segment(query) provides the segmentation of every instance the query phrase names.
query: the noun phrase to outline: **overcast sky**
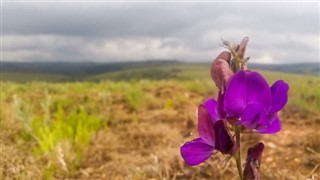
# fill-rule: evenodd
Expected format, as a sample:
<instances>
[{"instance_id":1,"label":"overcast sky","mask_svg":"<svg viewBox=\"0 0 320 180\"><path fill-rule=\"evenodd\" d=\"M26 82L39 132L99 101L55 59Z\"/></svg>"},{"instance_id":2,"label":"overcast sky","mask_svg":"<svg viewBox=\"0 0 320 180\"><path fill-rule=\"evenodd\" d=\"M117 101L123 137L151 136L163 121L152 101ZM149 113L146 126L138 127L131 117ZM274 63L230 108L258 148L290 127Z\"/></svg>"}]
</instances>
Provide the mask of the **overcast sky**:
<instances>
[{"instance_id":1,"label":"overcast sky","mask_svg":"<svg viewBox=\"0 0 320 180\"><path fill-rule=\"evenodd\" d=\"M2 61L66 61L70 62L91 61L102 62L171 59L185 61L200 62L213 60L224 48L220 46L222 38L234 42L240 42L243 37L249 36L250 40L248 46L247 55L251 57L250 61L256 63L294 63L319 62L319 2L307 3L298 2L294 3L232 3L204 2L200 3L190 2L155 2L151 3L135 2L120 3L110 2L93 2L89 3L81 2L32 2L2 2Z\"/></svg>"}]
</instances>

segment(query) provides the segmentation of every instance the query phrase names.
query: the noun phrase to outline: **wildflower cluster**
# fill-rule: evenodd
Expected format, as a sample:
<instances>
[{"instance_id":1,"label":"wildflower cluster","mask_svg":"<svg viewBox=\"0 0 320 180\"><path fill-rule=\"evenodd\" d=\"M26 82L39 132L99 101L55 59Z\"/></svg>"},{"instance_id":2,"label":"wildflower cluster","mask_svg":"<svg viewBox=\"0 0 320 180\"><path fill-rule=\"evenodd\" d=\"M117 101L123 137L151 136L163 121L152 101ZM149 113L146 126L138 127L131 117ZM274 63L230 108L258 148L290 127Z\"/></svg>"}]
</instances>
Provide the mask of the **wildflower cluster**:
<instances>
[{"instance_id":1,"label":"wildflower cluster","mask_svg":"<svg viewBox=\"0 0 320 180\"><path fill-rule=\"evenodd\" d=\"M208 159L216 151L235 157L239 173L240 179L258 179L258 170L261 162L261 158L264 145L260 142L248 149L247 159L244 171L242 171L240 153L240 133L245 130L256 133L265 134L272 134L280 131L281 126L278 113L285 105L288 99L288 93L289 87L287 83L282 80L277 80L270 88L264 77L257 72L251 70L247 70L247 63L249 58L244 56L249 38L245 37L239 45L223 41L223 43L229 50L221 53L213 62L211 68L211 76L216 85L219 89L218 100L208 99L198 107L198 133L200 137L191 141L185 143L181 148L181 154L186 163L192 166L198 165ZM227 124L234 127L234 135L228 130Z\"/></svg>"}]
</instances>

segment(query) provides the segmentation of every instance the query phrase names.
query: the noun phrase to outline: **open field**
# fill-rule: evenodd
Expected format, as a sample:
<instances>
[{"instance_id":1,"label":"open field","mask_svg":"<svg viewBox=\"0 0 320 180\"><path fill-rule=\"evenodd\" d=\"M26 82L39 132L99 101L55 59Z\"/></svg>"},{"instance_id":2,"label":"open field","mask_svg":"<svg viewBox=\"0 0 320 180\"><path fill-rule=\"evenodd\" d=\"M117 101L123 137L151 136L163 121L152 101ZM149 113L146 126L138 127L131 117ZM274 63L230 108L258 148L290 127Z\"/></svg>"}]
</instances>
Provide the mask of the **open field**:
<instances>
[{"instance_id":1,"label":"open field","mask_svg":"<svg viewBox=\"0 0 320 180\"><path fill-rule=\"evenodd\" d=\"M223 161L229 156L224 156L218 153L209 160L196 167L190 167L185 164L180 155L180 146L186 141L197 137L197 106L209 97L217 98L217 90L210 78L208 67L198 66L178 65L180 66L163 66L154 69L150 68L122 71L87 77L87 81L50 83L42 82L31 82L20 84L9 82L1 82L1 134L0 138L1 148L0 170L2 179L161 179L238 179L234 158L227 163ZM242 159L244 164L245 149L259 140L266 144L261 167L261 179L320 179L320 78L315 76L298 75L263 71L270 84L278 79L282 79L290 83L289 101L286 107L280 114L283 129L275 135L268 135L246 134L242 136ZM156 72L156 78L142 79L151 72ZM134 78L128 78L132 73Z\"/></svg>"}]
</instances>

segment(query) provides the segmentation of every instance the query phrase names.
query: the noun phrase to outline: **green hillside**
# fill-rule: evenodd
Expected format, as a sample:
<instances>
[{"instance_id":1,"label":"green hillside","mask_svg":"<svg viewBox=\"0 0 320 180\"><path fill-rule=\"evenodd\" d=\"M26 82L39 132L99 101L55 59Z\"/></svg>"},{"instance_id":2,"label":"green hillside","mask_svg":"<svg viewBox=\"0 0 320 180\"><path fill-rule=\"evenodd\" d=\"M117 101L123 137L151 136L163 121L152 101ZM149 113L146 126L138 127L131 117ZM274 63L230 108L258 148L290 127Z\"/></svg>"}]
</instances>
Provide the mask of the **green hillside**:
<instances>
[{"instance_id":1,"label":"green hillside","mask_svg":"<svg viewBox=\"0 0 320 180\"><path fill-rule=\"evenodd\" d=\"M56 63L51 62L49 63L35 63L31 62L27 63L9 62L5 62L1 63L1 80L4 81L23 82L38 81L55 82L60 81L64 82L65 81L98 81L107 79L112 80L129 80L148 79L152 80L177 79L189 79L206 78L210 70L211 63L185 63L174 61L143 61L139 62L106 63L62 63L64 62ZM320 72L318 64L302 64L280 65L268 65L250 64L249 62L249 68L267 71L291 73L296 74L303 74L317 76Z\"/></svg>"}]
</instances>

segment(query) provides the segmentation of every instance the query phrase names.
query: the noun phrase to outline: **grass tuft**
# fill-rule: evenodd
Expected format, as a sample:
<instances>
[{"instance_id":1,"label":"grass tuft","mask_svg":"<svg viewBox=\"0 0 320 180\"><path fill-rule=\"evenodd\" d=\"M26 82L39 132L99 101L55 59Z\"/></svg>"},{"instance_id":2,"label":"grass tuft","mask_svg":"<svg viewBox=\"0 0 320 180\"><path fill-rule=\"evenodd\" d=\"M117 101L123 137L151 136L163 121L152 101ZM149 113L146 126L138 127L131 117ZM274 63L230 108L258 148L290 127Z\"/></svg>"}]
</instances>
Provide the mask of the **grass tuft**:
<instances>
[{"instance_id":1,"label":"grass tuft","mask_svg":"<svg viewBox=\"0 0 320 180\"><path fill-rule=\"evenodd\" d=\"M52 172L61 170L71 176L76 173L75 169L79 162L83 148L88 144L90 140L100 127L108 127L102 121L93 115L90 115L82 108L77 111L73 111L69 113L65 113L63 106L59 104L56 112L51 117L50 112L50 97L47 95L44 101L41 105L42 109L42 114L33 114L30 107L23 101L16 97L14 99L13 104L17 118L24 123L25 131L22 135L24 140L29 140L33 139L37 142L37 146L34 147L34 153L39 157L45 158L49 164L44 173L45 179L50 179Z\"/></svg>"}]
</instances>

